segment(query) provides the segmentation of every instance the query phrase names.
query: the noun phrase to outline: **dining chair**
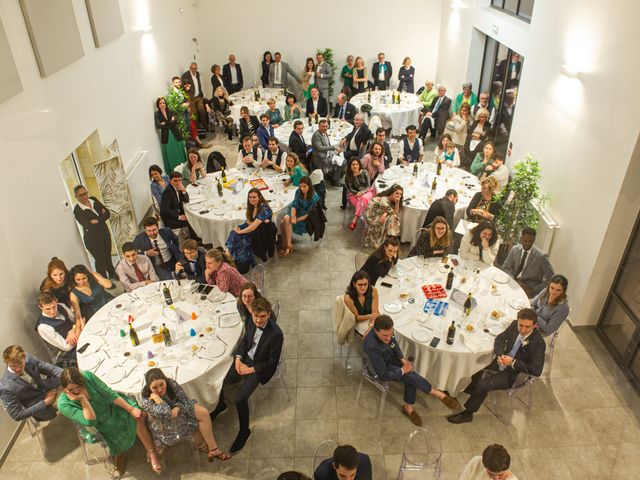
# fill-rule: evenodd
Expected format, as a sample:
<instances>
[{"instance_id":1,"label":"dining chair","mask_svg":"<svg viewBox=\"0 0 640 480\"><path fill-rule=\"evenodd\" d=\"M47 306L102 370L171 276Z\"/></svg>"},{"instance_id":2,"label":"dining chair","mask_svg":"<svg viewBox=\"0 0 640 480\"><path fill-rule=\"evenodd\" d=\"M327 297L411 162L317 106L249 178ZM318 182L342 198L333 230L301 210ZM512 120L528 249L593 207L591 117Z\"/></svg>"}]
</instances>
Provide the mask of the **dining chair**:
<instances>
[{"instance_id":1,"label":"dining chair","mask_svg":"<svg viewBox=\"0 0 640 480\"><path fill-rule=\"evenodd\" d=\"M552 369L554 354L559 334L563 327L565 323L569 321L571 313L570 309L567 317L563 323L550 337L548 345L548 361L545 362L546 374L547 378L550 378Z\"/></svg>"},{"instance_id":2,"label":"dining chair","mask_svg":"<svg viewBox=\"0 0 640 480\"><path fill-rule=\"evenodd\" d=\"M264 284L265 270L264 265L258 263L246 276L247 280L253 282L257 287L259 292L264 296L266 295L265 290Z\"/></svg>"},{"instance_id":3,"label":"dining chair","mask_svg":"<svg viewBox=\"0 0 640 480\"><path fill-rule=\"evenodd\" d=\"M32 417L28 417L25 421L30 434L31 438L37 438L39 444L44 458L46 460L48 451L46 442L44 438L44 431L49 423L51 421L43 422L39 421ZM4 402L0 400L0 404L6 412L7 408Z\"/></svg>"},{"instance_id":4,"label":"dining chair","mask_svg":"<svg viewBox=\"0 0 640 480\"><path fill-rule=\"evenodd\" d=\"M363 351L361 377L356 397L356 403L358 403L361 395L363 385L365 381L373 385L381 393L381 397L378 410L378 419L381 419L383 413L387 395L389 390L389 383L378 378L378 377L370 366L365 353Z\"/></svg>"},{"instance_id":5,"label":"dining chair","mask_svg":"<svg viewBox=\"0 0 640 480\"><path fill-rule=\"evenodd\" d=\"M84 464L88 466L103 463L110 475L115 478L115 466L105 441L99 432L94 427L86 427L74 422L73 423L79 441L83 457ZM98 454L94 452L92 446L98 446Z\"/></svg>"},{"instance_id":6,"label":"dining chair","mask_svg":"<svg viewBox=\"0 0 640 480\"><path fill-rule=\"evenodd\" d=\"M537 377L520 372L511 388L507 390L497 391L492 391L489 396L489 401L485 403L486 408L499 420L505 425L510 425L513 411L513 401L517 400L529 410L533 407L533 394L532 383ZM506 397L506 405L503 413L500 403ZM493 374L495 371L484 370L484 374ZM525 395L525 399L520 398L523 393Z\"/></svg>"},{"instance_id":7,"label":"dining chair","mask_svg":"<svg viewBox=\"0 0 640 480\"><path fill-rule=\"evenodd\" d=\"M285 378L286 368L282 357L279 358L274 378L279 378L282 382L287 397L290 402L290 395L287 388ZM272 304L272 311L274 315L275 322L278 322L281 305L280 301L277 301Z\"/></svg>"},{"instance_id":8,"label":"dining chair","mask_svg":"<svg viewBox=\"0 0 640 480\"><path fill-rule=\"evenodd\" d=\"M405 472L425 472L432 471L432 479L440 479L442 462L442 445L440 439L432 431L422 428L412 432L408 437L404 447L400 466L397 479L401 480L405 477ZM425 479L428 477L422 474L418 478Z\"/></svg>"},{"instance_id":9,"label":"dining chair","mask_svg":"<svg viewBox=\"0 0 640 480\"><path fill-rule=\"evenodd\" d=\"M319 443L314 450L314 453L312 461L312 473L315 472L318 467L325 459L333 457L334 451L339 445L337 441L333 439L328 439Z\"/></svg>"},{"instance_id":10,"label":"dining chair","mask_svg":"<svg viewBox=\"0 0 640 480\"><path fill-rule=\"evenodd\" d=\"M368 258L369 255L367 253L360 251L356 251L354 257L354 266L356 271L361 270L362 267Z\"/></svg>"}]
</instances>

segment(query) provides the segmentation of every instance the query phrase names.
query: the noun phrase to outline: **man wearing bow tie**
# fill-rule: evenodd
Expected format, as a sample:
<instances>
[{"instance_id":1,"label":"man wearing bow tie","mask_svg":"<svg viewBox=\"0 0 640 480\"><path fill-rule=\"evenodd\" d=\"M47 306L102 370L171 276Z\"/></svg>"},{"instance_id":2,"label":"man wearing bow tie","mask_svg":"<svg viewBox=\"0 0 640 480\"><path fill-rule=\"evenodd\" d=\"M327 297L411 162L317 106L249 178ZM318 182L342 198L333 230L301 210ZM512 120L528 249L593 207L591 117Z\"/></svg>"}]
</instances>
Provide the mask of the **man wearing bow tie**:
<instances>
[{"instance_id":1,"label":"man wearing bow tie","mask_svg":"<svg viewBox=\"0 0 640 480\"><path fill-rule=\"evenodd\" d=\"M204 283L204 272L206 268L205 255L206 257L206 251L203 247L199 247L197 242L192 239L187 239L182 244L182 255L178 257L175 268L176 277L183 276L190 280L194 280L199 283Z\"/></svg>"}]
</instances>

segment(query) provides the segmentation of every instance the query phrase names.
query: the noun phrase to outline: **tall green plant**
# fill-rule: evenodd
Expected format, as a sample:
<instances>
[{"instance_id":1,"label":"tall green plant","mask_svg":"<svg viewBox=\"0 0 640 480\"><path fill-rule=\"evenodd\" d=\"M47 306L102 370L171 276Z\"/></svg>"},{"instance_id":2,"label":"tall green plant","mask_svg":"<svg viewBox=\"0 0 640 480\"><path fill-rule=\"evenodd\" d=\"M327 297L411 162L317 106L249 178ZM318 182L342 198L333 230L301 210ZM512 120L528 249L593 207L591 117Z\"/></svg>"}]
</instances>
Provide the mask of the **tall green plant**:
<instances>
[{"instance_id":1,"label":"tall green plant","mask_svg":"<svg viewBox=\"0 0 640 480\"><path fill-rule=\"evenodd\" d=\"M518 241L522 229L526 227L536 228L538 223L538 215L531 201L544 202L545 198L541 193L539 185L541 177L541 170L538 160L528 153L525 159L517 162L513 167L514 174L507 188L503 190L499 199L504 204L495 222L503 243L510 247Z\"/></svg>"},{"instance_id":2,"label":"tall green plant","mask_svg":"<svg viewBox=\"0 0 640 480\"><path fill-rule=\"evenodd\" d=\"M323 50L318 48L315 53L319 53L323 54L325 61L330 65L332 74L329 80L329 97L331 98L333 94L334 87L335 81L335 76L337 69L337 67L334 61L333 55L333 51L331 48L327 48Z\"/></svg>"}]
</instances>

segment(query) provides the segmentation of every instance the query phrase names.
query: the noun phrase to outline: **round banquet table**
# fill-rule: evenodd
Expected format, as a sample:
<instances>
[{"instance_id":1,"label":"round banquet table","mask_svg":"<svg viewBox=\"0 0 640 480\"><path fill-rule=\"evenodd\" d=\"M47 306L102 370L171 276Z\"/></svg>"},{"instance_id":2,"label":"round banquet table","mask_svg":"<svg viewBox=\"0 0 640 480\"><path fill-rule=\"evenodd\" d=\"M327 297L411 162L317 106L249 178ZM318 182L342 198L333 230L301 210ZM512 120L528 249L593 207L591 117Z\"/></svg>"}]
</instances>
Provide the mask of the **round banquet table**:
<instances>
[{"instance_id":1,"label":"round banquet table","mask_svg":"<svg viewBox=\"0 0 640 480\"><path fill-rule=\"evenodd\" d=\"M417 239L416 232L422 226L428 210L433 201L444 196L448 189L454 189L459 193L454 218L454 224L462 218L474 194L480 190L479 180L474 176L460 168L443 166L440 177L436 175L437 168L435 163L429 162L418 164L418 175L413 177L413 163L408 166L396 165L388 169L375 180L374 187L377 193L395 184L401 185L404 190L404 201L410 200L400 211L401 230L400 235L401 241L414 244ZM431 190L434 177L438 178L436 191L432 195ZM456 229L453 224L450 229Z\"/></svg>"},{"instance_id":2,"label":"round banquet table","mask_svg":"<svg viewBox=\"0 0 640 480\"><path fill-rule=\"evenodd\" d=\"M391 128L391 135L398 136L405 134L405 130L407 126L412 125L419 127L419 115L423 105L418 99L418 95L402 92L401 95L400 104L392 104L392 91L377 91L371 92L371 102L368 101L368 93L359 93L351 98L350 102L360 110L363 104L370 104L372 107L371 115L376 115L380 116L382 123L385 128Z\"/></svg>"},{"instance_id":3,"label":"round banquet table","mask_svg":"<svg viewBox=\"0 0 640 480\"><path fill-rule=\"evenodd\" d=\"M454 268L455 277L452 290L442 300L450 303L445 317L423 313L426 298L421 288L424 284L440 284L445 287L447 271L439 258L410 257L399 261L395 270L377 282L380 314L388 314L393 318L396 337L406 357L414 356L414 370L424 377L436 388L446 390L455 397L470 383L472 375L492 362L495 336L504 330L515 318L518 310L530 305L526 294L514 280L496 267L488 267L480 262L462 261L456 256L449 256L449 266L452 259L458 260L459 266ZM449 298L455 290L459 291L456 295L463 303L470 291L477 303L469 317L464 317L462 305ZM457 323L456 336L452 345L446 344L447 330L453 320ZM402 292L415 299L414 303L399 298ZM441 338L436 348L429 345L433 337ZM492 316L494 311L502 314L498 320ZM389 288L381 286L381 281L393 285ZM466 328L468 324L474 328L470 331Z\"/></svg>"},{"instance_id":4,"label":"round banquet table","mask_svg":"<svg viewBox=\"0 0 640 480\"><path fill-rule=\"evenodd\" d=\"M233 228L246 220L247 193L252 188L251 181L262 179L269 189L262 190L263 197L268 201L273 212L273 220L280 229L280 219L288 212L288 206L292 203L296 188L291 186L285 187L281 179L289 179L289 175L279 174L274 170L268 169L244 168L239 170L234 168L226 172L228 181L235 181L240 185L238 193L228 188L223 188L223 197L219 196L217 192L217 182L221 172L212 173L192 184L187 187L190 199L189 203L185 205L185 213L191 226L204 243L210 243L215 246L224 246L229 233Z\"/></svg>"},{"instance_id":5,"label":"round banquet table","mask_svg":"<svg viewBox=\"0 0 640 480\"><path fill-rule=\"evenodd\" d=\"M171 308L165 305L160 282L153 283L119 296L100 309L85 326L78 341L78 345L90 344L85 351L77 354L79 369L91 371L103 380L113 390L140 400L146 371L154 367L161 368L168 377L176 380L184 389L190 398L195 398L210 411L217 404L223 381L233 359L233 351L242 334L243 326L236 308L236 299L229 293L223 293L215 287L203 301L199 293L191 293L195 284L184 280L180 288L175 281L163 282L170 288L174 302ZM170 331L173 343L168 347L163 343L153 343L151 336L151 326L162 328L164 322ZM129 337L128 318L130 314L134 319L133 324L141 344L134 348ZM148 352L152 352L154 357L148 358ZM192 328L195 332L195 337L190 335ZM122 329L126 335L119 335ZM197 318L192 320L193 312Z\"/></svg>"},{"instance_id":6,"label":"round banquet table","mask_svg":"<svg viewBox=\"0 0 640 480\"><path fill-rule=\"evenodd\" d=\"M328 130L328 134L332 145L336 145L353 130L354 126L348 122L335 119L331 119L331 126ZM288 146L288 142L291 134L293 131L293 125L294 121L288 121L274 129L274 134L281 144ZM310 127L306 118L301 118L300 121L302 121L304 125L303 136L307 145L311 145L312 135L318 130L318 126L314 121Z\"/></svg>"},{"instance_id":7,"label":"round banquet table","mask_svg":"<svg viewBox=\"0 0 640 480\"><path fill-rule=\"evenodd\" d=\"M249 110L250 115L258 116L264 113L268 110L267 100L273 97L276 101L276 108L280 110L281 115L284 119L285 96L282 89L274 88L248 88L230 95L229 100L234 104L230 107L231 111L231 116L237 124L241 118L240 111L241 107L246 106ZM256 102L255 97L256 90L260 92L260 100Z\"/></svg>"}]
</instances>

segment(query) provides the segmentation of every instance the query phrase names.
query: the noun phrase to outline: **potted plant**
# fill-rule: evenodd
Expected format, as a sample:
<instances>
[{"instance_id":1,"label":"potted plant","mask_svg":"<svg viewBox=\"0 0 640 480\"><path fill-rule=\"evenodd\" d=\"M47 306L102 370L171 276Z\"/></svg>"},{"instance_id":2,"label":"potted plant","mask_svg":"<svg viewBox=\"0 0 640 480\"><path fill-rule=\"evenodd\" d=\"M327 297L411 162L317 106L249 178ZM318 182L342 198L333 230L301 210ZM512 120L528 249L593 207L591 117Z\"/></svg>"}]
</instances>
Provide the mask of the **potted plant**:
<instances>
[{"instance_id":1,"label":"potted plant","mask_svg":"<svg viewBox=\"0 0 640 480\"><path fill-rule=\"evenodd\" d=\"M331 69L332 75L329 81L329 97L332 98L333 94L335 79L335 75L337 70L337 66L335 64L333 57L333 50L330 48L323 49L325 50L319 49L316 50L316 54L320 53L323 54L325 60L329 65Z\"/></svg>"}]
</instances>

